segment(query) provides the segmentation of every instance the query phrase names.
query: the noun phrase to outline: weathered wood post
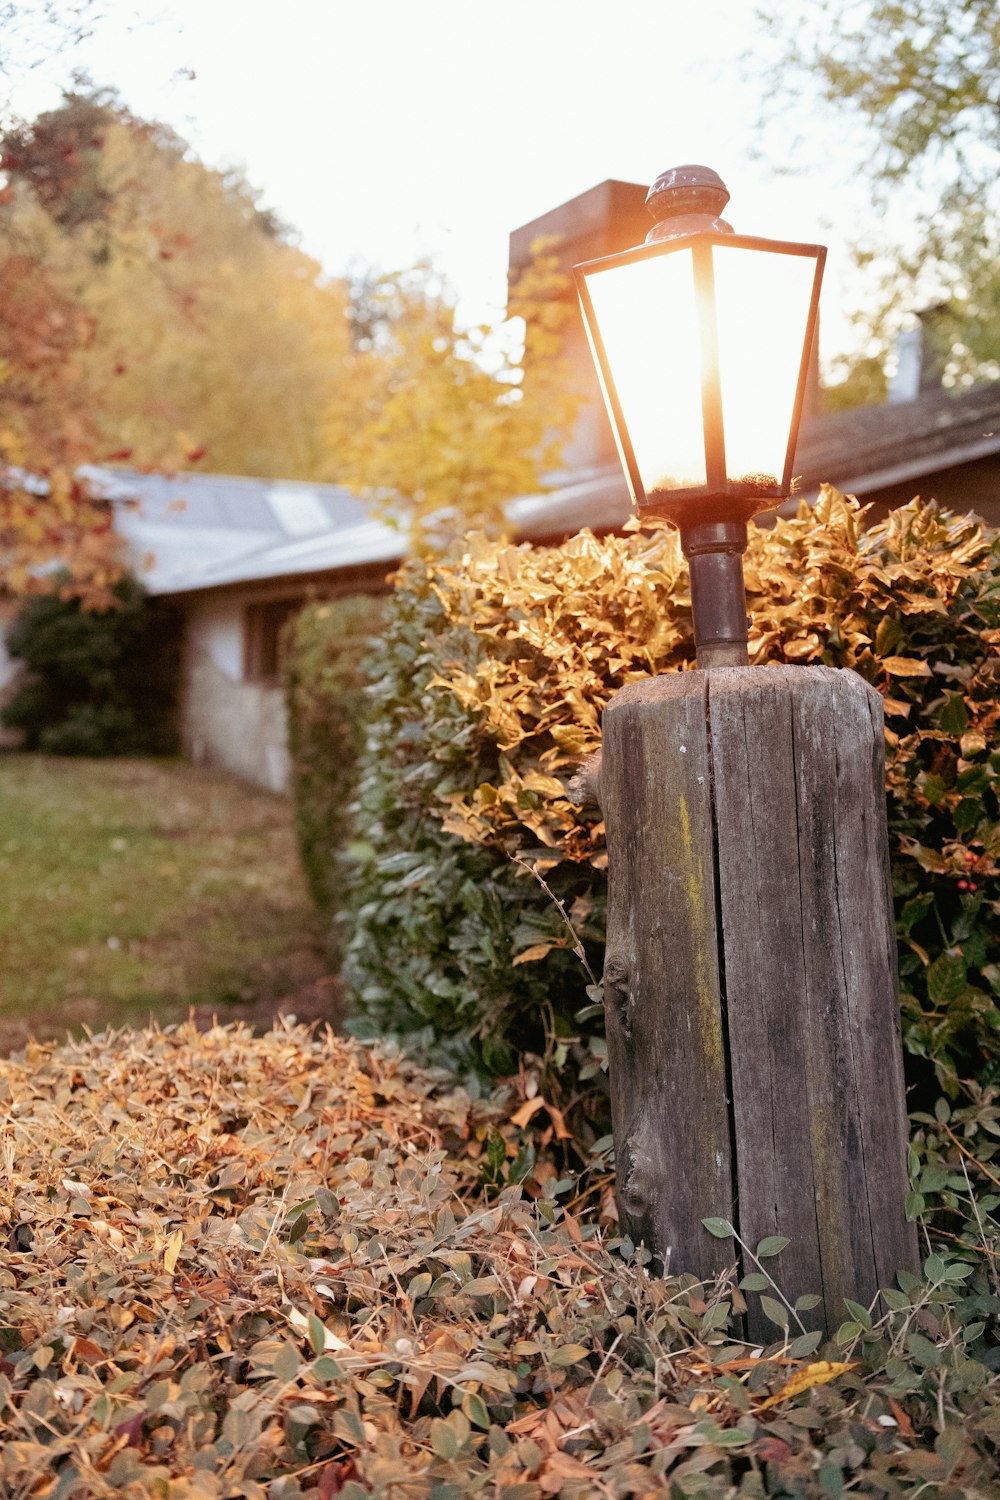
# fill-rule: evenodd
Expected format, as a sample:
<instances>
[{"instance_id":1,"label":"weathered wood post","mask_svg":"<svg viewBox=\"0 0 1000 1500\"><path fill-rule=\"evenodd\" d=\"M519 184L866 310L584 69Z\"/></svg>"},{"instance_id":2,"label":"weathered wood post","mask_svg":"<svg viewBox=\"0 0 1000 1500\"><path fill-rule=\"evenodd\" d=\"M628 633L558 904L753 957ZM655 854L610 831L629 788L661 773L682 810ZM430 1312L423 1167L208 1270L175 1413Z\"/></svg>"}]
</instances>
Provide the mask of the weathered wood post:
<instances>
[{"instance_id":1,"label":"weathered wood post","mask_svg":"<svg viewBox=\"0 0 1000 1500\"><path fill-rule=\"evenodd\" d=\"M639 511L673 520L690 565L698 670L630 684L605 709L601 797L608 837L610 900L604 981L620 1210L625 1229L657 1252L669 1268L708 1276L741 1257L735 1243L708 1234L703 1218L727 1219L751 1251L761 1238L784 1235L790 1244L768 1268L787 1299L818 1292L822 1303L801 1321L833 1331L842 1319L844 1295L867 1304L898 1270L916 1265L916 1235L904 1216L906 1128L885 807L882 709L879 695L855 674L819 667L749 667L742 564L747 521L790 495L795 442L815 330L824 247L738 236L721 216L730 195L716 172L683 165L660 175L646 200L655 222L644 246L575 267L582 310L633 499ZM750 1336L769 1340L774 1332L754 1303L748 1318Z\"/></svg>"},{"instance_id":2,"label":"weathered wood post","mask_svg":"<svg viewBox=\"0 0 1000 1500\"><path fill-rule=\"evenodd\" d=\"M605 709L601 799L607 826L610 889L605 989L619 1203L625 1229L660 1253L669 1268L708 1276L740 1259L739 1248L706 1232L703 1217L725 1217L751 1247L767 1235L787 1236L791 1244L767 1267L789 1300L819 1292L822 1305L801 1317L806 1326L833 1329L845 1318L844 1296L866 1303L916 1260L915 1229L904 1216L906 1129L885 808L882 708L878 694L854 674L830 668L715 668L660 677L623 688ZM776 1334L750 1298L749 1334L770 1341Z\"/></svg>"}]
</instances>

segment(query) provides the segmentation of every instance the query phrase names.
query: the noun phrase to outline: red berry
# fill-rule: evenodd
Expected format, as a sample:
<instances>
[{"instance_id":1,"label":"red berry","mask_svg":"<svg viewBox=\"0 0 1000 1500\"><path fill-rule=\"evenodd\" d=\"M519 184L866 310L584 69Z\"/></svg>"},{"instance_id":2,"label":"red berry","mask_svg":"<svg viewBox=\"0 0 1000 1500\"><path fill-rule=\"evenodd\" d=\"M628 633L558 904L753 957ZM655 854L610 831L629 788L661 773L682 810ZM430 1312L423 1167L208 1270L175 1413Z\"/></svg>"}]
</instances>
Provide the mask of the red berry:
<instances>
[{"instance_id":1,"label":"red berry","mask_svg":"<svg viewBox=\"0 0 1000 1500\"><path fill-rule=\"evenodd\" d=\"M958 885L958 889L964 891L969 888L969 883L964 879L959 879L957 883Z\"/></svg>"},{"instance_id":2,"label":"red berry","mask_svg":"<svg viewBox=\"0 0 1000 1500\"><path fill-rule=\"evenodd\" d=\"M977 885L973 882L969 882L968 888L970 892L975 892L977 889Z\"/></svg>"}]
</instances>

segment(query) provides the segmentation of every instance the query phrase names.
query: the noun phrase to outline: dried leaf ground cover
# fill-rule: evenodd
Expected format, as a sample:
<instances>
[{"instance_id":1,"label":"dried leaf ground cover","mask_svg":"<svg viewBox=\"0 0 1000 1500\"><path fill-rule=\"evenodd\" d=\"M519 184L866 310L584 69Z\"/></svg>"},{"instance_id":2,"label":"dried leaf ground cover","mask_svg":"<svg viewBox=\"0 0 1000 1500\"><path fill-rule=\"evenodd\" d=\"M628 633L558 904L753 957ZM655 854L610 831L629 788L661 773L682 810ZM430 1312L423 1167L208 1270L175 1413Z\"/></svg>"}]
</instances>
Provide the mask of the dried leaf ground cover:
<instances>
[{"instance_id":1,"label":"dried leaf ground cover","mask_svg":"<svg viewBox=\"0 0 1000 1500\"><path fill-rule=\"evenodd\" d=\"M514 1088L482 1100L399 1056L289 1026L255 1038L247 1029L182 1027L39 1046L0 1064L3 1164L0 1276L0 1491L7 1500L84 1496L245 1497L249 1500L504 1497L921 1495L926 1500L996 1495L1000 1383L978 1356L1000 1304L981 1255L928 1257L926 1284L910 1279L880 1324L859 1307L830 1346L802 1338L753 1352L729 1328L743 1295L737 1288L650 1278L631 1245L606 1241L573 1205L578 1185L537 1170L526 1186L482 1187L518 1145Z\"/></svg>"}]
</instances>

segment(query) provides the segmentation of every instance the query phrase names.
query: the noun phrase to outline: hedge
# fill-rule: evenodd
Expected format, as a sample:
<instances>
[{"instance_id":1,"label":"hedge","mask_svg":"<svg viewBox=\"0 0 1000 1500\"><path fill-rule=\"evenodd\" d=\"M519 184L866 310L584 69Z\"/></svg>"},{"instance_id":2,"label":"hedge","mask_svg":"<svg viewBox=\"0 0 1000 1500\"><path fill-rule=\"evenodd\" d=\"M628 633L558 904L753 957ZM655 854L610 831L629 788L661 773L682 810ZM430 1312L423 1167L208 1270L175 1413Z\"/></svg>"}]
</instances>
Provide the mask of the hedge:
<instances>
[{"instance_id":1,"label":"hedge","mask_svg":"<svg viewBox=\"0 0 1000 1500\"><path fill-rule=\"evenodd\" d=\"M289 621L282 640L282 671L286 702L296 830L302 863L310 893L319 907L333 916L339 932L343 910L349 905L351 820L348 811L355 789L358 757L363 743L366 702L362 662L369 639L379 628L384 605L382 599L359 595L307 606Z\"/></svg>"},{"instance_id":2,"label":"hedge","mask_svg":"<svg viewBox=\"0 0 1000 1500\"><path fill-rule=\"evenodd\" d=\"M357 996L360 1031L405 1033L495 1072L507 1070L528 1050L555 1064L564 1096L598 1074L603 1053L598 1005L586 1006L586 976L574 949L582 945L594 974L600 970L606 891L605 857L599 812L575 807L567 786L580 760L598 746L600 712L615 689L640 676L693 666L687 575L674 531L636 531L599 540L586 532L553 549L473 542L450 559L410 564L399 583L384 635L369 663L374 712L362 759L357 830L369 851L346 969ZM904 1040L911 1057L929 1059L945 1089L955 1091L958 1078L1000 1073L1000 946L997 935L1000 822L996 643L1000 642L1000 539L975 521L915 502L865 531L858 503L828 488L815 507L752 533L746 568L753 662L821 663L854 669L883 693L887 718L888 806L900 955Z\"/></svg>"}]
</instances>

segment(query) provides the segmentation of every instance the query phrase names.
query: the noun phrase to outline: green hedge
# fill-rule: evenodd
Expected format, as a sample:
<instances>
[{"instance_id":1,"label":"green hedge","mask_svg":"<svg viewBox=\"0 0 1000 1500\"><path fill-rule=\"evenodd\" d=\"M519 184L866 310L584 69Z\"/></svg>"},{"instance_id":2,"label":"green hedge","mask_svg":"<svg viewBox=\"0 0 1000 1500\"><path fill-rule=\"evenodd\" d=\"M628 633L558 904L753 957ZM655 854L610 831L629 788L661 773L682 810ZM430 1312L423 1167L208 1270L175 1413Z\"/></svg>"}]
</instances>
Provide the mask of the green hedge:
<instances>
[{"instance_id":1,"label":"green hedge","mask_svg":"<svg viewBox=\"0 0 1000 1500\"><path fill-rule=\"evenodd\" d=\"M360 872L359 906L344 971L359 1006L354 1026L362 1036L400 1032L452 1061L473 1060L500 1074L514 1068L518 1049L538 1046L538 1013L559 978L566 1007L578 1003L581 987L578 961L557 951L545 967L511 968L523 920L548 923L548 913L536 890L499 851L461 840L443 825L448 797L468 790L494 771L497 753L478 719L454 696L431 685L445 661L473 669L483 657L482 642L465 628L451 628L430 574L413 569L391 602L385 629L366 664L371 687L371 710L355 812L357 834L366 856ZM586 871L579 871L581 890L588 884Z\"/></svg>"},{"instance_id":2,"label":"green hedge","mask_svg":"<svg viewBox=\"0 0 1000 1500\"><path fill-rule=\"evenodd\" d=\"M597 540L586 533L550 549L473 544L449 560L409 566L392 603L385 633L369 663L374 712L362 761L357 829L368 853L346 970L357 995L360 1030L404 1032L494 1071L509 1068L525 1050L555 1063L564 1097L597 1073L603 1051L598 1006L579 1019L587 982L566 917L599 973L606 894L602 829L597 811L581 812L566 793L572 771L599 742L599 713L614 690L637 676L689 667L693 660L686 575L674 532L663 530ZM746 563L754 659L852 667L882 692L887 713L888 799L907 1049L931 1060L943 1085L997 1070L1000 978L997 887L1000 826L996 645L1000 640L1000 541L980 526L915 502L865 532L856 503L828 490L815 508L753 535Z\"/></svg>"},{"instance_id":3,"label":"green hedge","mask_svg":"<svg viewBox=\"0 0 1000 1500\"><path fill-rule=\"evenodd\" d=\"M339 600L308 605L287 623L282 642L282 669L287 711L296 833L309 891L319 907L334 916L337 938L352 884L350 855L351 821L348 810L356 787L358 757L363 743L367 708L362 661L370 639L379 630L385 601L367 596L352 596Z\"/></svg>"},{"instance_id":4,"label":"green hedge","mask_svg":"<svg viewBox=\"0 0 1000 1500\"><path fill-rule=\"evenodd\" d=\"M180 630L177 613L167 602L149 598L137 580L126 576L114 588L117 607L99 611L83 609L78 598L63 599L55 592L26 600L6 640L9 655L24 662L26 673L0 715L5 726L21 730L25 749L57 754L94 756L174 753L177 747L177 700Z\"/></svg>"}]
</instances>

